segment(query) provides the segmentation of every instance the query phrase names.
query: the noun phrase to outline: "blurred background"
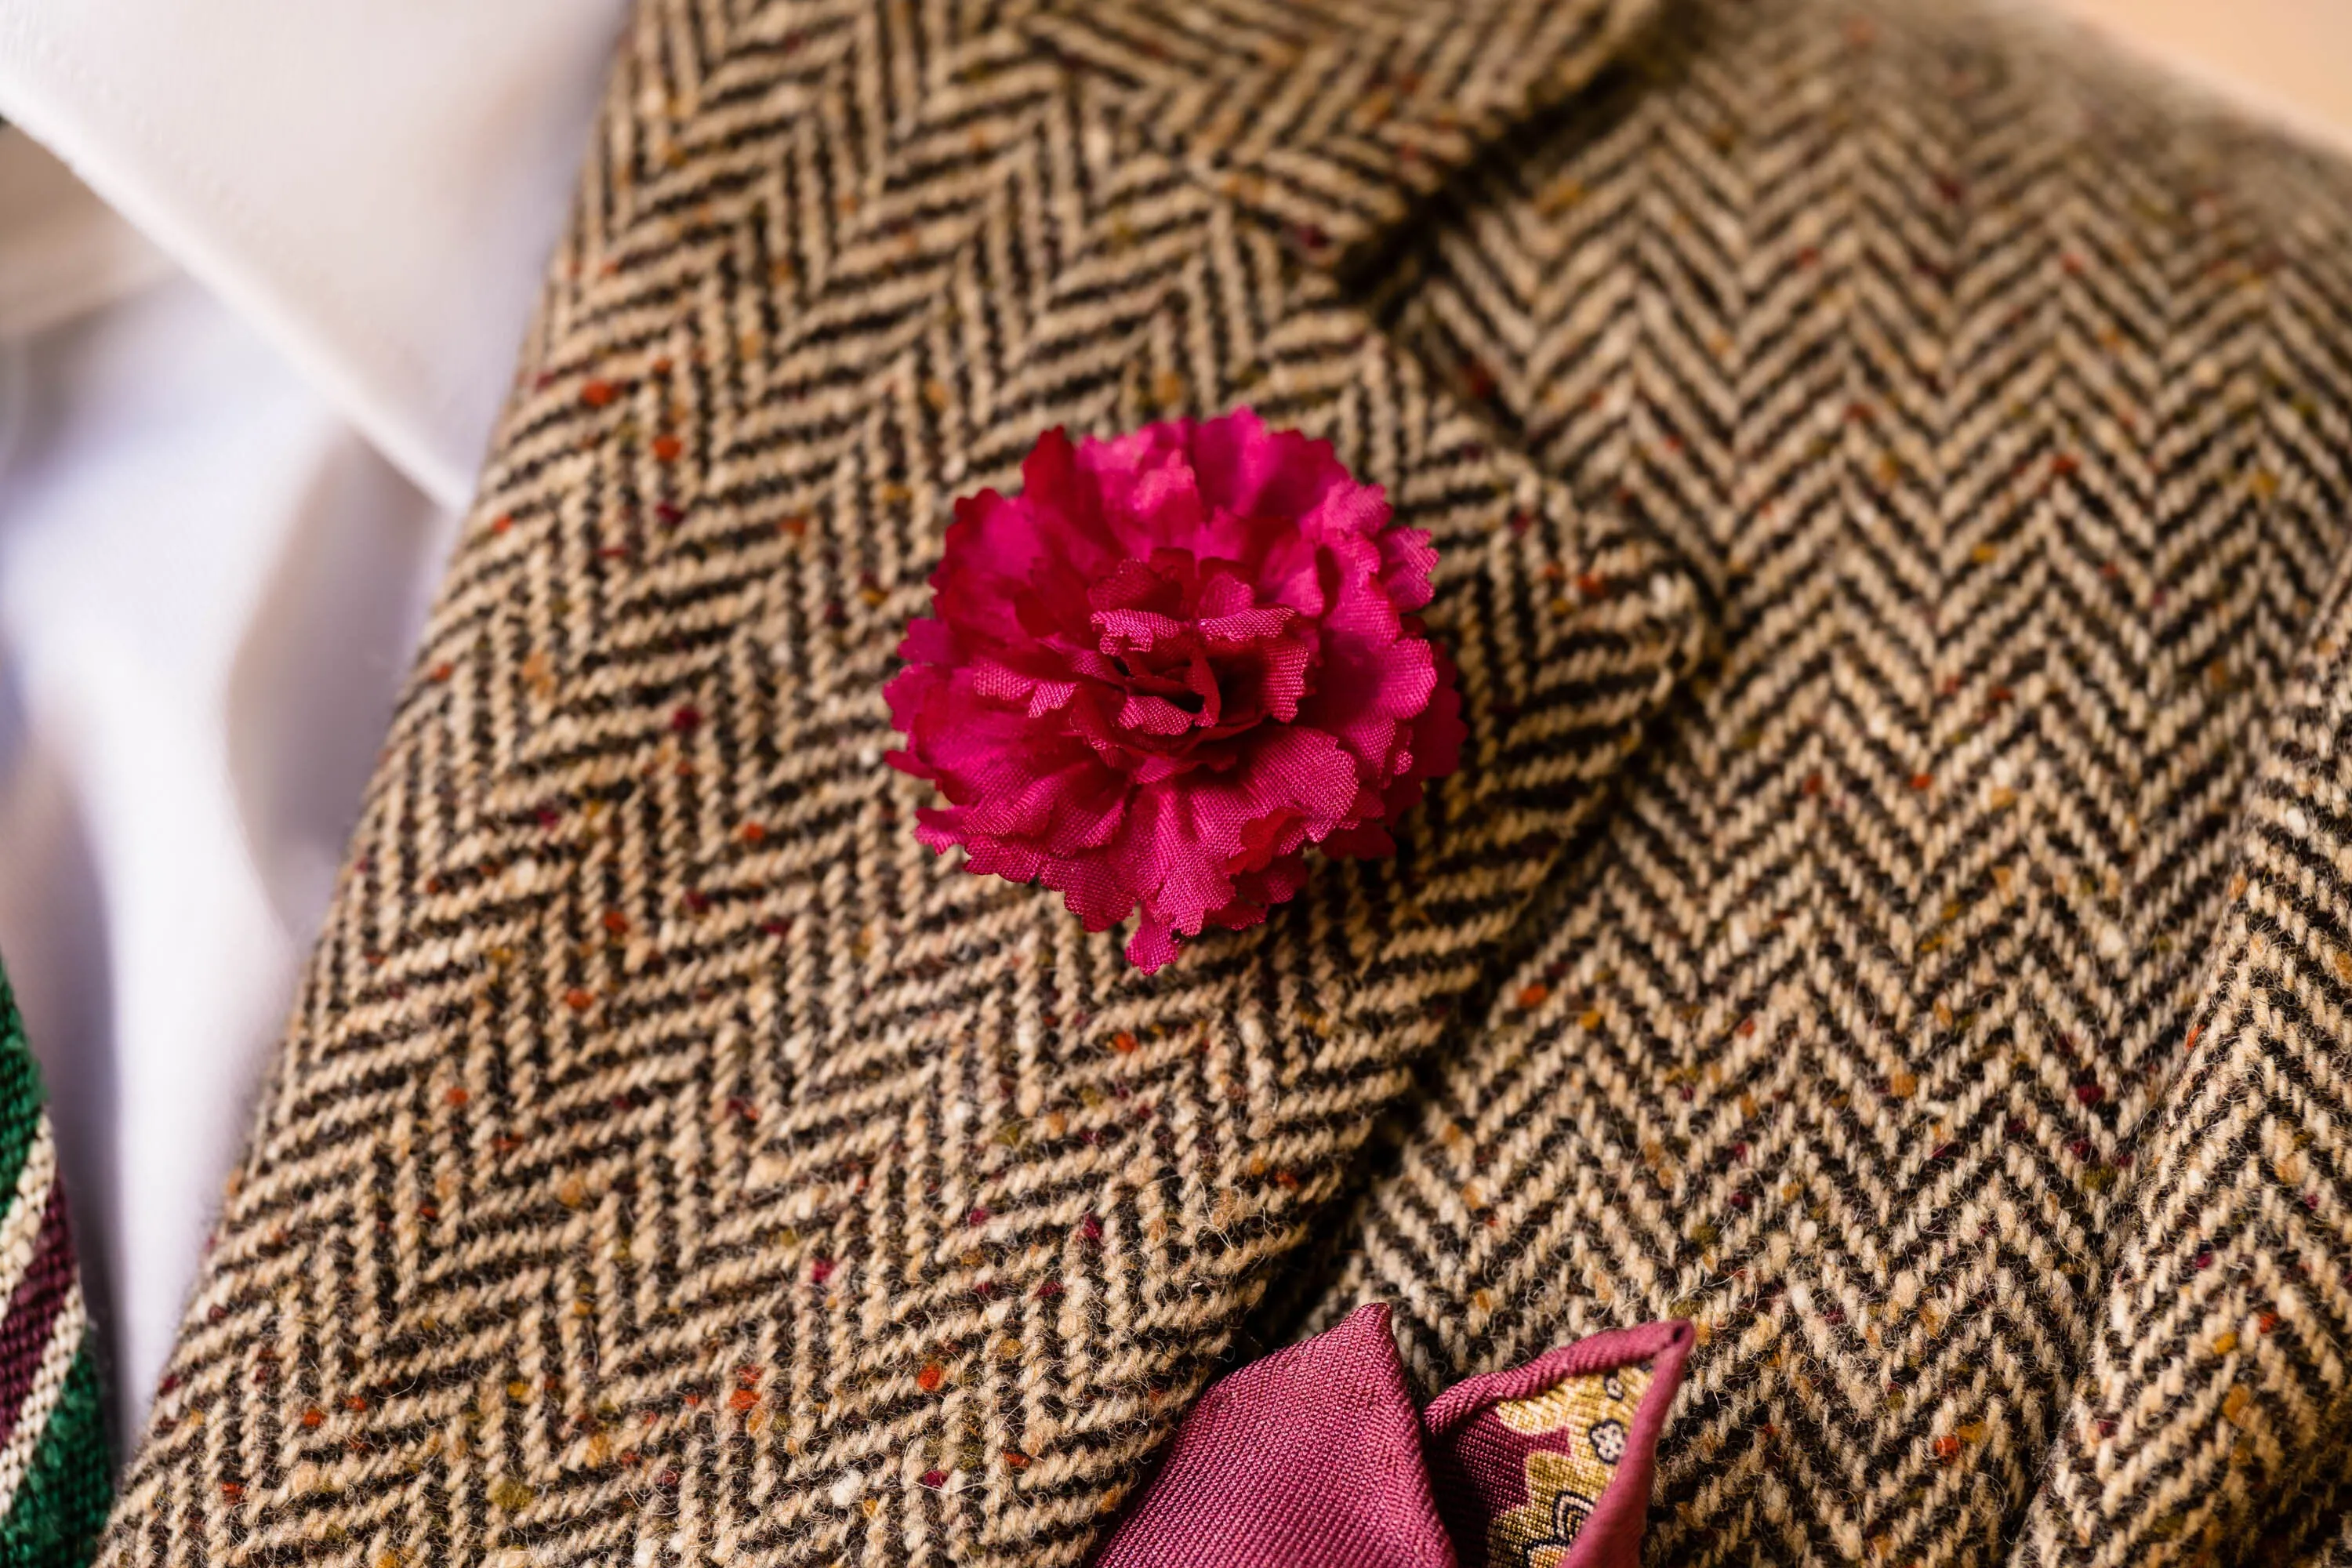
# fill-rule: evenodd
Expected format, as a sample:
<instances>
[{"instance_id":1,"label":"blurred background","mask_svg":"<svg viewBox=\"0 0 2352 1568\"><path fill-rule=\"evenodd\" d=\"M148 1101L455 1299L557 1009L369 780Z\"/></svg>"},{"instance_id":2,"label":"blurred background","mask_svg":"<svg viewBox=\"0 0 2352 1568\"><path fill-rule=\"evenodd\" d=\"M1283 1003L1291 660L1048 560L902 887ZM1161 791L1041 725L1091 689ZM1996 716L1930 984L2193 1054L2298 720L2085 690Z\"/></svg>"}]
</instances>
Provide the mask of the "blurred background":
<instances>
[{"instance_id":1,"label":"blurred background","mask_svg":"<svg viewBox=\"0 0 2352 1568\"><path fill-rule=\"evenodd\" d=\"M2038 0L2039 4L2073 15L2132 51L2196 79L2210 89L2319 142L2352 153L2352 0Z\"/></svg>"}]
</instances>

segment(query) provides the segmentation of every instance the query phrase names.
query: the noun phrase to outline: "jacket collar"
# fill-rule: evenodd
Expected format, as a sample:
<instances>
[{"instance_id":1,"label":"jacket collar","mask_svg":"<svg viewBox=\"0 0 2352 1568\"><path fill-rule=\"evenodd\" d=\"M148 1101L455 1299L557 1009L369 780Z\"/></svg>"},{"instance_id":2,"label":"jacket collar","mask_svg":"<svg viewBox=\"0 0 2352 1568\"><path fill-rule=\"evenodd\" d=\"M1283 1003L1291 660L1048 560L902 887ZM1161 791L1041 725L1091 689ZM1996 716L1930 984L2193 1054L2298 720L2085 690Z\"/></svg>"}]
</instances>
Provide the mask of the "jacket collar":
<instances>
[{"instance_id":1,"label":"jacket collar","mask_svg":"<svg viewBox=\"0 0 2352 1568\"><path fill-rule=\"evenodd\" d=\"M1338 264L1401 224L1418 204L1515 124L1579 90L1631 43L1654 7L1654 0L1567 0L1539 7L1517 0L1053 0L1029 20L1031 36L1109 90L1138 131L1245 209L1279 226L1309 259Z\"/></svg>"}]
</instances>

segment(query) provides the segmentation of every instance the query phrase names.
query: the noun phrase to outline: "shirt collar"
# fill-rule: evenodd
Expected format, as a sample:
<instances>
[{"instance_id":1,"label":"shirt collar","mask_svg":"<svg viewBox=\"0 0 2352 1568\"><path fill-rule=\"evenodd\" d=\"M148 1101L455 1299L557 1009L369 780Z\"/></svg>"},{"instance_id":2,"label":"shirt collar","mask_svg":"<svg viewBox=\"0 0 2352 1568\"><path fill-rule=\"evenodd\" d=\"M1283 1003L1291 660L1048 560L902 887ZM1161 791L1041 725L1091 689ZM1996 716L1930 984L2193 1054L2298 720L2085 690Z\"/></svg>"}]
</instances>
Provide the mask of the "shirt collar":
<instances>
[{"instance_id":1,"label":"shirt collar","mask_svg":"<svg viewBox=\"0 0 2352 1568\"><path fill-rule=\"evenodd\" d=\"M438 501L459 506L468 495L572 186L625 0L430 0L397 6L221 0L195 8L169 0L37 0L0 12L0 113L47 146L161 250L254 324L391 459Z\"/></svg>"}]
</instances>

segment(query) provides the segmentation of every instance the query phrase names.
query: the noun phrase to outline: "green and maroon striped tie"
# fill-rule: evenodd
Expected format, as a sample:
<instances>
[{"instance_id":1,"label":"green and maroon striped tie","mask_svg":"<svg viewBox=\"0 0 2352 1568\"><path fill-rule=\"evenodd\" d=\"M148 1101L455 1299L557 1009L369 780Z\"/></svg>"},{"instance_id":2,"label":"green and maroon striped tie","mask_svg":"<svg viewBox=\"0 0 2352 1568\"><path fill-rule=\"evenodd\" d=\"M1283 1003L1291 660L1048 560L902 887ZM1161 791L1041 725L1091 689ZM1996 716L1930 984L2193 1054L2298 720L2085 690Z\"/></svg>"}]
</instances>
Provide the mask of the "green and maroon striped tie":
<instances>
[{"instance_id":1,"label":"green and maroon striped tie","mask_svg":"<svg viewBox=\"0 0 2352 1568\"><path fill-rule=\"evenodd\" d=\"M51 1125L43 1109L40 1076L4 973L0 974L0 1563L11 1568L82 1568L109 1507L109 1466L92 1332L74 1261Z\"/></svg>"}]
</instances>

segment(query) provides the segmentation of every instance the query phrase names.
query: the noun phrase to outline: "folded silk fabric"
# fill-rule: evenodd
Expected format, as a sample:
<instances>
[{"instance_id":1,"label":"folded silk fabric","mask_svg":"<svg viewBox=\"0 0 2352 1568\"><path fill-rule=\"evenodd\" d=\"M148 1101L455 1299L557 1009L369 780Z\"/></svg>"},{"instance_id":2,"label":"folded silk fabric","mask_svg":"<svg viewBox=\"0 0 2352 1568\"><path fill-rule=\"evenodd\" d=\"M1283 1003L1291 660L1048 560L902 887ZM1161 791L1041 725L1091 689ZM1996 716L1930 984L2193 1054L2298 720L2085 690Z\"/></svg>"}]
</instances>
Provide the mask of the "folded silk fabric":
<instances>
[{"instance_id":1,"label":"folded silk fabric","mask_svg":"<svg viewBox=\"0 0 2352 1568\"><path fill-rule=\"evenodd\" d=\"M2352 175L2001 14L1937 4L1045 0L664 0L639 9L530 344L107 1548L134 1563L1079 1563L1151 1505L1153 1468L1203 1388L1244 1356L1382 1302L1412 1398L1645 1321L1689 1321L1687 1373L1657 1436L1643 1552L1659 1563L2339 1562L2351 1405L2342 1011L2352 934L2341 767L2352 478ZM1323 860L1263 925L1195 939L1148 978L1048 895L925 848L883 692L961 497L1007 488L1047 427L1102 437L1240 406L1318 438L1436 548L1426 631L1450 651L1468 739L1380 859Z\"/></svg>"},{"instance_id":2,"label":"folded silk fabric","mask_svg":"<svg viewBox=\"0 0 2352 1568\"><path fill-rule=\"evenodd\" d=\"M1258 1362L1213 1386L1191 1411L1160 1468L1097 1558L1097 1568L1173 1568L1211 1562L1234 1568L1629 1568L1638 1558L1655 1445L1694 1335L1688 1323L1655 1323L1609 1332L1456 1386L1420 1413L1410 1403L1385 1308L1373 1303L1324 1333Z\"/></svg>"}]
</instances>

